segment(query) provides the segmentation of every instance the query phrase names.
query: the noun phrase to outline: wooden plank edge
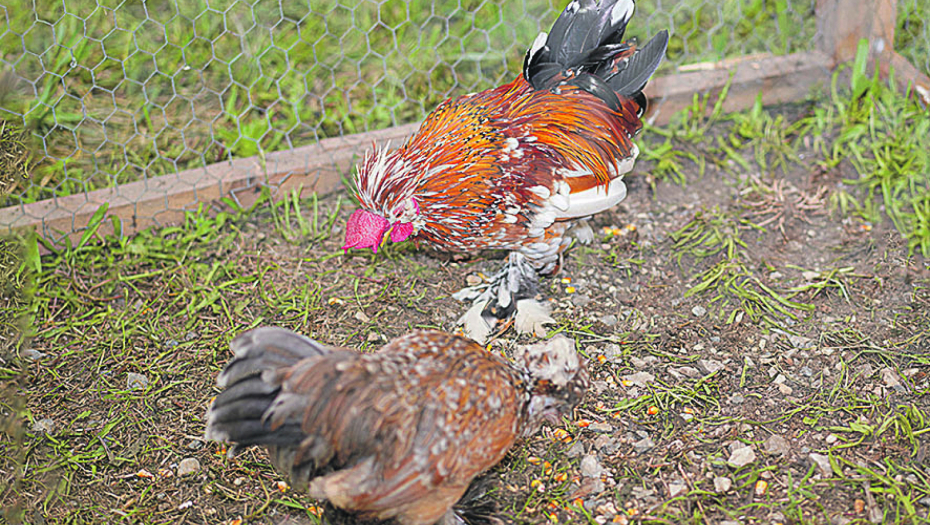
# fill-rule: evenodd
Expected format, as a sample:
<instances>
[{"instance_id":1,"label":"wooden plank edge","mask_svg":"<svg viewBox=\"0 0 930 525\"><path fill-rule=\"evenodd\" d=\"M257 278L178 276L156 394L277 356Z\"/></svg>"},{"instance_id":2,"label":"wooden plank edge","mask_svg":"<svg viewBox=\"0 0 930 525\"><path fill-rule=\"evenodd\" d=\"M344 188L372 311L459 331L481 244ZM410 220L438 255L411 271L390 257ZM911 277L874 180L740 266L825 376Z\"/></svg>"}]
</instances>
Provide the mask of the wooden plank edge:
<instances>
[{"instance_id":1,"label":"wooden plank edge","mask_svg":"<svg viewBox=\"0 0 930 525\"><path fill-rule=\"evenodd\" d=\"M109 203L108 216L118 217L123 234L132 234L152 226L162 226L181 222L185 212L195 210L199 204L233 196L242 206L249 206L258 198L262 186L271 186L274 198L280 198L293 188L302 187L304 193L327 194L341 187L341 176L349 171L358 154L372 145L401 140L415 132L419 124L409 124L387 129L322 140L316 144L266 155L264 169L257 157L225 162L91 192L0 209L0 234L32 229L53 242L58 242L66 236L77 239L96 210L105 203ZM692 65L686 71L655 78L647 86L646 93L651 101L648 117L653 124L666 124L674 114L690 105L694 94L717 94L730 82L729 94L723 105L726 112L750 108L761 90L764 104L775 104L804 98L818 82L828 80L833 64L826 54L814 52L783 56L757 55ZM101 234L113 233L109 218L99 229Z\"/></svg>"},{"instance_id":2,"label":"wooden plank edge","mask_svg":"<svg viewBox=\"0 0 930 525\"><path fill-rule=\"evenodd\" d=\"M889 52L880 56L879 70L882 77L887 79L893 70L895 81L902 90L910 89L912 94L922 103L924 108L930 108L930 77L919 70L904 56L896 52Z\"/></svg>"}]
</instances>

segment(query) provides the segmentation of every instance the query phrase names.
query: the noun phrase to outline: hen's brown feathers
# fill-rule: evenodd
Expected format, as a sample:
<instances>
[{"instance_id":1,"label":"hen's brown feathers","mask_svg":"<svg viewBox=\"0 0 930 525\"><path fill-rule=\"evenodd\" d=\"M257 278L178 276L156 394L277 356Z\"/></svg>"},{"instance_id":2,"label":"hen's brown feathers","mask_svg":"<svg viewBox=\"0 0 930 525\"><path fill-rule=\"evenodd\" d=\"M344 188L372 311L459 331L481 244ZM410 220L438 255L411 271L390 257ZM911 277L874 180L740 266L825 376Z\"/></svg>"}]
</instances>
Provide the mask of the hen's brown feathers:
<instances>
[{"instance_id":1,"label":"hen's brown feathers","mask_svg":"<svg viewBox=\"0 0 930 525\"><path fill-rule=\"evenodd\" d=\"M328 349L297 336L283 337L281 329L259 329L234 340L237 355L220 378L227 388L217 397L208 414L207 437L249 445L267 445L277 468L288 473L296 487L309 482L310 494L367 519L397 518L401 524L433 524L449 510L476 476L498 462L521 435L536 428L543 419L572 408L587 385L587 376L576 359L566 361L572 383L552 389L547 380L537 385L534 377L463 337L437 332L418 332L396 339L374 354L361 354L345 349ZM299 347L290 353L275 345L286 339Z\"/></svg>"}]
</instances>

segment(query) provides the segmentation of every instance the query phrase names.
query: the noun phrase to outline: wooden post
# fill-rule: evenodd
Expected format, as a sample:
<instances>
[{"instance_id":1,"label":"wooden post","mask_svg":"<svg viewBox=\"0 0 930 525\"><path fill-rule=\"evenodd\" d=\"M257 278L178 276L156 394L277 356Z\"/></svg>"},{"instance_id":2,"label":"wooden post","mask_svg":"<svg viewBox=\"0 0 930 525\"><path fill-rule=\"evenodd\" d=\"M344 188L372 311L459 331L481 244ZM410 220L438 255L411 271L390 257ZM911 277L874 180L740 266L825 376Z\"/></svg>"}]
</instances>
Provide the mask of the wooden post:
<instances>
[{"instance_id":1,"label":"wooden post","mask_svg":"<svg viewBox=\"0 0 930 525\"><path fill-rule=\"evenodd\" d=\"M859 40L865 38L870 42L870 55L873 60L893 51L897 6L897 0L817 0L815 8L817 21L817 34L816 41L818 49L832 58L836 64L852 61L856 55Z\"/></svg>"}]
</instances>

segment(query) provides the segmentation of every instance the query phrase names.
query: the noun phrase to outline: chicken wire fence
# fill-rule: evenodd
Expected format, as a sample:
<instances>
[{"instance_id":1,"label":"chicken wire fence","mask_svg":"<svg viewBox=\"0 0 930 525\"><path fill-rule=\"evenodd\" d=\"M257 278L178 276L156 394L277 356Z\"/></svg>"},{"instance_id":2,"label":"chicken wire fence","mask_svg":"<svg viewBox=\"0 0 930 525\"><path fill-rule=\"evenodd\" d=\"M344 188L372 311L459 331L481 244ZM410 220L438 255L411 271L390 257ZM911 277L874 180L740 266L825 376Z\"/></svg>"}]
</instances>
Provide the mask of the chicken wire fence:
<instances>
[{"instance_id":1,"label":"chicken wire fence","mask_svg":"<svg viewBox=\"0 0 930 525\"><path fill-rule=\"evenodd\" d=\"M114 187L111 198L159 200L158 191L180 173L209 176L210 166L316 143L324 139L417 122L445 98L500 85L519 74L525 49L539 31L548 29L566 2L562 0L383 0L33 0L31 7L0 2L0 120L26 130L25 142L32 151L28 177L8 181L9 194L0 198L0 235L29 221L38 222L41 233L54 243L86 225L79 220L49 221L47 217L73 217L101 204L94 191ZM667 59L658 75L692 64L759 53L784 54L813 50L816 34L815 0L640 0L627 35L643 41L665 27L672 33ZM899 0L896 48L923 72L930 71L930 40L926 0ZM130 204L131 219L159 224L161 210L194 209L204 197L194 192L193 197L175 203L166 193L157 207ZM259 180L265 165L255 161L245 167ZM129 182L142 191L122 192ZM371 143L358 143L359 153ZM299 161L292 169L304 173ZM306 161L319 167L319 158Z\"/></svg>"}]
</instances>

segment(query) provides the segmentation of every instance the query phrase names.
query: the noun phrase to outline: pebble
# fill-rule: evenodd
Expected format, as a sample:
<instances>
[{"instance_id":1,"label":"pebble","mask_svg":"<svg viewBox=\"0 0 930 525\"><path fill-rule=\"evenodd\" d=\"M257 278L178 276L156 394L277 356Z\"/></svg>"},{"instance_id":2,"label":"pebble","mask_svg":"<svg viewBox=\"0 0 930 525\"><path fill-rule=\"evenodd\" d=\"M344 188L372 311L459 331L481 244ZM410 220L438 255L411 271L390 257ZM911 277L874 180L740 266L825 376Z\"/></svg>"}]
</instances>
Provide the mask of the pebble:
<instances>
[{"instance_id":1,"label":"pebble","mask_svg":"<svg viewBox=\"0 0 930 525\"><path fill-rule=\"evenodd\" d=\"M368 323L370 322L370 318L364 311L360 310L359 310L354 314L355 319L363 323Z\"/></svg>"},{"instance_id":2,"label":"pebble","mask_svg":"<svg viewBox=\"0 0 930 525\"><path fill-rule=\"evenodd\" d=\"M481 277L477 275L473 274L469 274L471 275L466 276L466 282L468 286L475 286L481 284L483 281Z\"/></svg>"},{"instance_id":3,"label":"pebble","mask_svg":"<svg viewBox=\"0 0 930 525\"><path fill-rule=\"evenodd\" d=\"M366 338L368 342L373 342L371 343L377 342L381 339L378 333L374 332L370 332Z\"/></svg>"},{"instance_id":4,"label":"pebble","mask_svg":"<svg viewBox=\"0 0 930 525\"><path fill-rule=\"evenodd\" d=\"M572 445L565 454L570 458L582 456L586 453L584 443L580 440L575 440Z\"/></svg>"},{"instance_id":5,"label":"pebble","mask_svg":"<svg viewBox=\"0 0 930 525\"><path fill-rule=\"evenodd\" d=\"M613 428L611 424L607 422L601 422L599 421L591 423L588 427L588 430L595 432L606 433L613 433Z\"/></svg>"},{"instance_id":6,"label":"pebble","mask_svg":"<svg viewBox=\"0 0 930 525\"><path fill-rule=\"evenodd\" d=\"M825 441L827 444L831 444L835 443L838 439L838 437L834 434L828 434L830 435L826 436Z\"/></svg>"},{"instance_id":7,"label":"pebble","mask_svg":"<svg viewBox=\"0 0 930 525\"><path fill-rule=\"evenodd\" d=\"M642 454L650 450L655 447L655 442L649 437L647 436L633 443L633 448L637 453Z\"/></svg>"},{"instance_id":8,"label":"pebble","mask_svg":"<svg viewBox=\"0 0 930 525\"><path fill-rule=\"evenodd\" d=\"M613 327L617 325L618 319L616 315L610 314L599 316L598 321L608 327Z\"/></svg>"},{"instance_id":9,"label":"pebble","mask_svg":"<svg viewBox=\"0 0 930 525\"><path fill-rule=\"evenodd\" d=\"M617 360L622 356L623 352L619 344L613 343L609 343L604 349L604 354L607 359L613 362Z\"/></svg>"},{"instance_id":10,"label":"pebble","mask_svg":"<svg viewBox=\"0 0 930 525\"><path fill-rule=\"evenodd\" d=\"M779 435L771 435L764 443L764 449L766 453L776 455L787 455L790 450L790 443L783 437Z\"/></svg>"},{"instance_id":11,"label":"pebble","mask_svg":"<svg viewBox=\"0 0 930 525\"><path fill-rule=\"evenodd\" d=\"M703 317L707 312L706 308L702 306L699 305L692 308L692 314L697 317Z\"/></svg>"},{"instance_id":12,"label":"pebble","mask_svg":"<svg viewBox=\"0 0 930 525\"><path fill-rule=\"evenodd\" d=\"M748 446L743 446L734 450L727 462L731 467L740 468L749 464L756 460L756 455L752 448Z\"/></svg>"},{"instance_id":13,"label":"pebble","mask_svg":"<svg viewBox=\"0 0 930 525\"><path fill-rule=\"evenodd\" d=\"M148 378L144 374L133 373L131 372L127 374L127 387L131 390L143 390L148 386L149 382Z\"/></svg>"},{"instance_id":14,"label":"pebble","mask_svg":"<svg viewBox=\"0 0 930 525\"><path fill-rule=\"evenodd\" d=\"M892 368L886 367L881 370L880 373L882 380L886 387L896 389L902 386L901 382L896 373Z\"/></svg>"},{"instance_id":15,"label":"pebble","mask_svg":"<svg viewBox=\"0 0 930 525\"><path fill-rule=\"evenodd\" d=\"M647 384L655 381L655 376L647 372L642 371L629 375L623 376L620 378L624 381L628 381L634 385L638 386L643 387L647 386Z\"/></svg>"},{"instance_id":16,"label":"pebble","mask_svg":"<svg viewBox=\"0 0 930 525\"><path fill-rule=\"evenodd\" d=\"M789 386L785 384L782 383L777 385L777 387L780 393L786 396L790 395L793 393L793 389Z\"/></svg>"},{"instance_id":17,"label":"pebble","mask_svg":"<svg viewBox=\"0 0 930 525\"><path fill-rule=\"evenodd\" d=\"M31 360L39 360L47 356L47 354L38 351L30 348L22 351L22 355L27 358Z\"/></svg>"},{"instance_id":18,"label":"pebble","mask_svg":"<svg viewBox=\"0 0 930 525\"><path fill-rule=\"evenodd\" d=\"M33 424L32 429L35 432L51 433L54 432L56 426L54 421L49 418L44 418L37 421Z\"/></svg>"},{"instance_id":19,"label":"pebble","mask_svg":"<svg viewBox=\"0 0 930 525\"><path fill-rule=\"evenodd\" d=\"M572 296L571 300L572 304L576 307L584 307L591 303L592 301L591 297L587 295L583 294L577 294Z\"/></svg>"},{"instance_id":20,"label":"pebble","mask_svg":"<svg viewBox=\"0 0 930 525\"><path fill-rule=\"evenodd\" d=\"M677 371L681 374L687 377L692 378L696 378L700 376L700 372L697 368L686 366L678 367Z\"/></svg>"},{"instance_id":21,"label":"pebble","mask_svg":"<svg viewBox=\"0 0 930 525\"><path fill-rule=\"evenodd\" d=\"M193 474L199 471L201 467L200 462L195 458L189 458L182 459L179 463L177 469L177 476L184 476Z\"/></svg>"},{"instance_id":22,"label":"pebble","mask_svg":"<svg viewBox=\"0 0 930 525\"><path fill-rule=\"evenodd\" d=\"M598 478L604 473L604 469L599 462L596 456L590 454L585 456L584 456L581 462L580 467L581 474L585 477Z\"/></svg>"},{"instance_id":23,"label":"pebble","mask_svg":"<svg viewBox=\"0 0 930 525\"><path fill-rule=\"evenodd\" d=\"M732 485L732 480L727 477L714 477L713 481L715 490L718 493L726 493L731 489Z\"/></svg>"},{"instance_id":24,"label":"pebble","mask_svg":"<svg viewBox=\"0 0 930 525\"><path fill-rule=\"evenodd\" d=\"M600 434L594 441L594 447L601 453L608 456L614 455L620 449L620 442L611 435Z\"/></svg>"},{"instance_id":25,"label":"pebble","mask_svg":"<svg viewBox=\"0 0 930 525\"><path fill-rule=\"evenodd\" d=\"M788 334L787 338L790 344L796 348L809 348L813 346L813 341L809 338L792 334Z\"/></svg>"},{"instance_id":26,"label":"pebble","mask_svg":"<svg viewBox=\"0 0 930 525\"><path fill-rule=\"evenodd\" d=\"M818 469L823 476L828 477L832 475L832 469L830 465L830 461L828 456L817 453L810 453L809 458L818 468Z\"/></svg>"},{"instance_id":27,"label":"pebble","mask_svg":"<svg viewBox=\"0 0 930 525\"><path fill-rule=\"evenodd\" d=\"M708 375L713 373L724 369L725 365L720 361L712 359L701 359L696 362L698 367L704 374Z\"/></svg>"},{"instance_id":28,"label":"pebble","mask_svg":"<svg viewBox=\"0 0 930 525\"><path fill-rule=\"evenodd\" d=\"M669 497L673 498L686 493L687 489L687 485L682 482L670 482L668 485Z\"/></svg>"}]
</instances>

